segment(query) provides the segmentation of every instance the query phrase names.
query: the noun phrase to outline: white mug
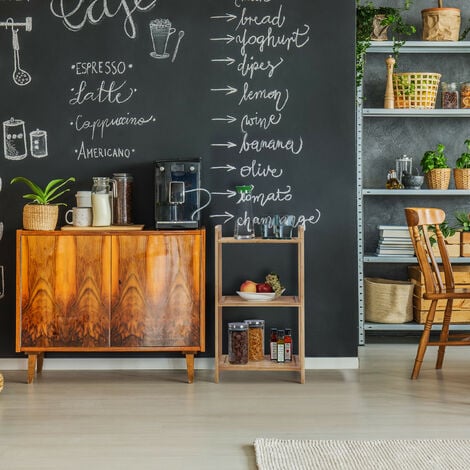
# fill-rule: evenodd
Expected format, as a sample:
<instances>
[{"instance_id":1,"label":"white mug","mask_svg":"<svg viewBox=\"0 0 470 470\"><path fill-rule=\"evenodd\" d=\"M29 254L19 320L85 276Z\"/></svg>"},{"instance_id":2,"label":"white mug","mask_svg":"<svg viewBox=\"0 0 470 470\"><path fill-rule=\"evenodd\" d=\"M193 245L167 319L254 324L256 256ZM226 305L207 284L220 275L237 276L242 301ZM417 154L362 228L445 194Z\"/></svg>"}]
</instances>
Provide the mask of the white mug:
<instances>
[{"instance_id":1,"label":"white mug","mask_svg":"<svg viewBox=\"0 0 470 470\"><path fill-rule=\"evenodd\" d=\"M87 227L92 225L92 211L91 207L74 207L67 211L65 215L65 219L66 223L74 226L81 227ZM69 213L72 217L72 220L69 220Z\"/></svg>"},{"instance_id":2,"label":"white mug","mask_svg":"<svg viewBox=\"0 0 470 470\"><path fill-rule=\"evenodd\" d=\"M76 196L76 203L77 207L92 207L91 200L91 191L77 191Z\"/></svg>"}]
</instances>

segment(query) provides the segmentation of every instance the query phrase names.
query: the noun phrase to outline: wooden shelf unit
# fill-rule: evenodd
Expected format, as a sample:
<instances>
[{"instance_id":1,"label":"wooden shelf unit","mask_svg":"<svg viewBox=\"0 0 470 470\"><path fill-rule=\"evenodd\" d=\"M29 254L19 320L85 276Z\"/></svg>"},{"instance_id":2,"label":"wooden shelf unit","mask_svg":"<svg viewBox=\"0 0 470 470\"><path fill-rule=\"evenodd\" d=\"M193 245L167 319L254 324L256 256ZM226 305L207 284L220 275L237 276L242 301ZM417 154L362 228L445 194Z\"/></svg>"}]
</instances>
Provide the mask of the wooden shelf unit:
<instances>
[{"instance_id":1,"label":"wooden shelf unit","mask_svg":"<svg viewBox=\"0 0 470 470\"><path fill-rule=\"evenodd\" d=\"M300 383L305 383L305 349L304 264L304 227L298 227L298 236L291 239L265 239L259 238L239 240L232 237L222 237L222 225L216 225L215 230L215 383L219 382L220 371L299 371ZM293 244L297 246L298 296L282 296L272 301L260 302L249 302L242 299L237 295L223 295L222 269L223 265L223 246L230 244L248 245L259 244L278 244ZM223 320L223 309L228 307L273 308L298 308L298 354L294 356L292 362L280 363L272 362L267 355L263 361L250 361L244 365L233 365L228 362L227 354L222 354Z\"/></svg>"}]
</instances>

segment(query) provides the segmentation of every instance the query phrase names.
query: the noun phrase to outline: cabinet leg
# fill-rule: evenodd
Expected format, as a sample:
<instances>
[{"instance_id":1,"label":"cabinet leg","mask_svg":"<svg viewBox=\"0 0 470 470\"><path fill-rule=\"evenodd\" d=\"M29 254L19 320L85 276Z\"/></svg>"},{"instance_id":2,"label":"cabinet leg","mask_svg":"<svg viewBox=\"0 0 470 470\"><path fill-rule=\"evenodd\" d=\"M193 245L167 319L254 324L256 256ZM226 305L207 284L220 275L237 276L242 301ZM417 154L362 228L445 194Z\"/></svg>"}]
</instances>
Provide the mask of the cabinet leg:
<instances>
[{"instance_id":1,"label":"cabinet leg","mask_svg":"<svg viewBox=\"0 0 470 470\"><path fill-rule=\"evenodd\" d=\"M37 372L38 374L42 372L43 368L44 357L44 353L42 352L43 353L39 353L37 357Z\"/></svg>"},{"instance_id":2,"label":"cabinet leg","mask_svg":"<svg viewBox=\"0 0 470 470\"><path fill-rule=\"evenodd\" d=\"M33 382L34 378L37 360L37 354L28 354L28 368L27 383L29 384Z\"/></svg>"},{"instance_id":3,"label":"cabinet leg","mask_svg":"<svg viewBox=\"0 0 470 470\"><path fill-rule=\"evenodd\" d=\"M194 379L194 354L186 353L185 355L186 359L187 371L188 379L188 383L193 383Z\"/></svg>"}]
</instances>

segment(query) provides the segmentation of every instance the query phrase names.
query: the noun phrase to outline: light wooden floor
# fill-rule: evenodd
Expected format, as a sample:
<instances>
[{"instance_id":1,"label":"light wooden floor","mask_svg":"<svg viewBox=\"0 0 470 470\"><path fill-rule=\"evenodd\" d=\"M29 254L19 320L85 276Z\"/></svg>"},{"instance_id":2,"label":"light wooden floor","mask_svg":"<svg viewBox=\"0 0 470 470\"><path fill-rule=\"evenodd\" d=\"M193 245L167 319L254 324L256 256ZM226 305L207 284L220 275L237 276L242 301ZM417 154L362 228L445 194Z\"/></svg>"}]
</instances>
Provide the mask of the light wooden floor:
<instances>
[{"instance_id":1,"label":"light wooden floor","mask_svg":"<svg viewBox=\"0 0 470 470\"><path fill-rule=\"evenodd\" d=\"M416 345L372 344L360 348L361 370L308 371L306 385L295 383L297 376L284 373L223 373L219 384L213 384L211 371L197 371L194 385L185 384L185 371L62 372L45 370L36 383L25 385L25 372L5 371L5 389L0 395L0 468L5 470L34 469L62 470L207 469L228 470L256 468L252 442L258 437L314 439L447 438L470 438L470 352L469 348L449 348L444 370L434 371L435 348L429 348L419 380L409 380Z\"/></svg>"}]
</instances>

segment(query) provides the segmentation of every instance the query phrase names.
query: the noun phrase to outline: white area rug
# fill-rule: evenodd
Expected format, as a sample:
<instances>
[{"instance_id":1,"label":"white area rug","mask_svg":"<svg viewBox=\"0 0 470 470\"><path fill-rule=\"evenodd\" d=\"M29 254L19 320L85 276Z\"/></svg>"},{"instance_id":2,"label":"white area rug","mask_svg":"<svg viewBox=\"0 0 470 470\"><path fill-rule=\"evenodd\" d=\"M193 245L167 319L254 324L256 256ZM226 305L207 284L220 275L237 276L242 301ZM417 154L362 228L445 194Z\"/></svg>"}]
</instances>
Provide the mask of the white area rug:
<instances>
[{"instance_id":1,"label":"white area rug","mask_svg":"<svg viewBox=\"0 0 470 470\"><path fill-rule=\"evenodd\" d=\"M258 468L264 470L382 470L470 470L470 440L375 440L363 441L347 440L343 441L331 440L290 440L257 438L254 443Z\"/></svg>"}]
</instances>

